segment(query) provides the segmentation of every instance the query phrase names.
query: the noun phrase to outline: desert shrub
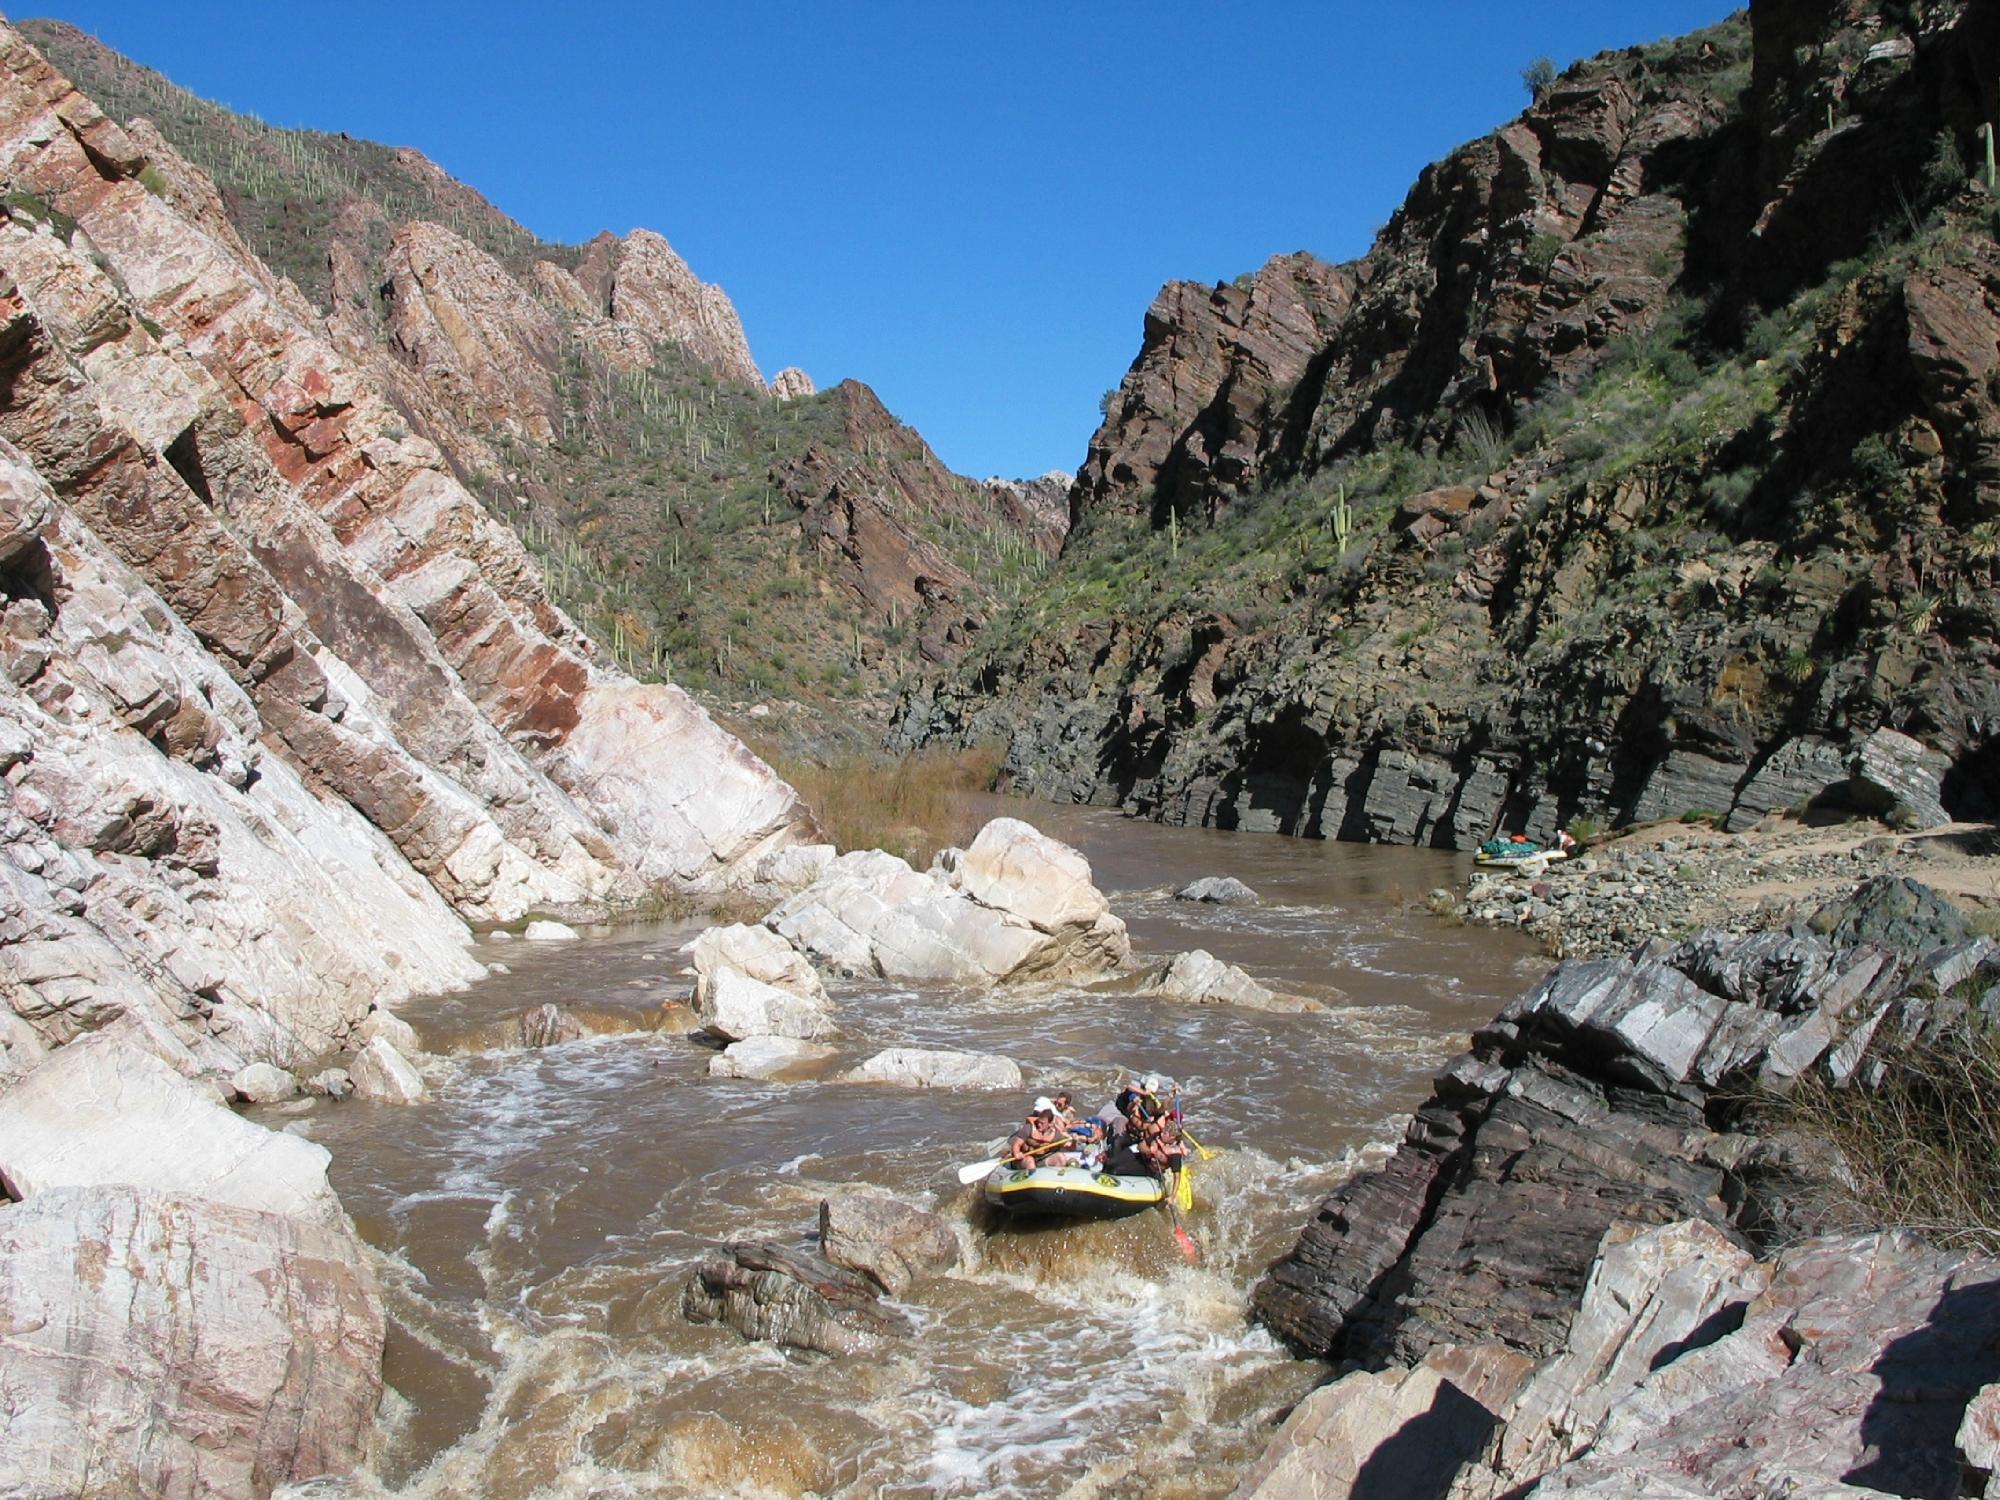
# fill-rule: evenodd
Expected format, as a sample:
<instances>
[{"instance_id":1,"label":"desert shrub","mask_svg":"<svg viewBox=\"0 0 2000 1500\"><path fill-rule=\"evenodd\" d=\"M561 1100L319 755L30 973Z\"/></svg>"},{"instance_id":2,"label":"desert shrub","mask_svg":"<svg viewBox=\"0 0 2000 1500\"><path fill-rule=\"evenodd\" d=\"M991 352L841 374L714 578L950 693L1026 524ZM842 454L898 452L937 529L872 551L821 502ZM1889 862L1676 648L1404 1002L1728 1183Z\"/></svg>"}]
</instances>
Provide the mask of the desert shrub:
<instances>
[{"instance_id":1,"label":"desert shrub","mask_svg":"<svg viewBox=\"0 0 2000 1500\"><path fill-rule=\"evenodd\" d=\"M1556 83L1558 72L1551 58L1544 56L1535 59L1521 70L1522 83L1534 99L1538 101Z\"/></svg>"},{"instance_id":2,"label":"desert shrub","mask_svg":"<svg viewBox=\"0 0 2000 1500\"><path fill-rule=\"evenodd\" d=\"M878 847L922 869L941 848L968 843L982 823L969 795L992 789L1004 757L997 747L985 746L956 751L929 751L895 758L857 757L822 763L772 755L765 757L797 791L827 838L843 851Z\"/></svg>"},{"instance_id":3,"label":"desert shrub","mask_svg":"<svg viewBox=\"0 0 2000 1500\"><path fill-rule=\"evenodd\" d=\"M1818 1076L1802 1079L1789 1096L1768 1111L1781 1124L1827 1141L1838 1151L1844 1170L1822 1187L1829 1226L1895 1226L1917 1230L1936 1240L2000 1250L2000 1032L1986 1019L1975 1016L1967 1023L1921 1039L1904 1038L1877 1045L1870 1057L1881 1075L1872 1087L1836 1088Z\"/></svg>"}]
</instances>

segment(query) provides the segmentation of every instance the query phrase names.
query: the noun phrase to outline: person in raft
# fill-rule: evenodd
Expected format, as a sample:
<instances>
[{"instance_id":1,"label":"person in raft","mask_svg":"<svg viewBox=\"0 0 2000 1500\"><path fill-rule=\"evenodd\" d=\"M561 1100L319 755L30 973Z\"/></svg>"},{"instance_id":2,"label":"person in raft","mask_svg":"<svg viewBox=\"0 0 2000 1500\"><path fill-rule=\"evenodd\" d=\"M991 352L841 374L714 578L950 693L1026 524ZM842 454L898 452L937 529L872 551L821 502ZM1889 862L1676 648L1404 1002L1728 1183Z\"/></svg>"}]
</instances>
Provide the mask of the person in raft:
<instances>
[{"instance_id":1,"label":"person in raft","mask_svg":"<svg viewBox=\"0 0 2000 1500\"><path fill-rule=\"evenodd\" d=\"M1043 1097L1037 1099L1023 1125L1009 1138L1007 1158L1009 1164L1018 1169L1027 1169L1038 1165L1065 1166L1073 1164L1075 1159L1072 1153L1054 1149L1070 1140L1068 1132L1056 1123L1055 1105L1049 1098Z\"/></svg>"}]
</instances>

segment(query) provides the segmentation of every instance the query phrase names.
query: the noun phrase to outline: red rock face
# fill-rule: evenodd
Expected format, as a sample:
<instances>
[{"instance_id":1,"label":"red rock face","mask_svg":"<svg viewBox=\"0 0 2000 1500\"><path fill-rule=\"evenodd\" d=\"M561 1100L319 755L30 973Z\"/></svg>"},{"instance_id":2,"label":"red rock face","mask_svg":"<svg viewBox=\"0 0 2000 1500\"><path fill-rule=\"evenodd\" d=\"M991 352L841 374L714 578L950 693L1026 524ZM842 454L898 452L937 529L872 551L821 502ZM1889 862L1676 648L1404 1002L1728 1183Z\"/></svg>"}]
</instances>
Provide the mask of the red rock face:
<instances>
[{"instance_id":1,"label":"red rock face","mask_svg":"<svg viewBox=\"0 0 2000 1500\"><path fill-rule=\"evenodd\" d=\"M1152 514L1205 512L1240 499L1277 474L1389 437L1451 437L1463 413L1499 414L1547 384L1576 378L1614 338L1651 328L1683 268L1691 186L1686 176L1689 147L1718 131L1727 112L1695 84L1644 80L1635 66L1631 78L1598 74L1551 88L1520 120L1427 168L1364 262L1333 268L1306 256L1280 257L1239 287L1169 283L1148 312L1142 350L1113 400L1073 495L1077 515L1105 507Z\"/></svg>"},{"instance_id":2,"label":"red rock face","mask_svg":"<svg viewBox=\"0 0 2000 1500\"><path fill-rule=\"evenodd\" d=\"M448 408L482 416L484 427L501 427L538 443L551 440L559 411L553 379L563 337L555 318L492 258L466 240L435 224L409 223L397 229L387 259L390 335L393 347Z\"/></svg>"},{"instance_id":3,"label":"red rock face","mask_svg":"<svg viewBox=\"0 0 2000 1500\"><path fill-rule=\"evenodd\" d=\"M1350 273L1302 254L1275 258L1241 286L1210 287L1184 282L1168 283L1148 311L1142 351L1115 395L1078 477L1072 505L1075 514L1101 508L1149 511L1242 489L1258 478L1262 433L1273 422L1271 399L1293 385L1347 310L1354 289Z\"/></svg>"},{"instance_id":4,"label":"red rock face","mask_svg":"<svg viewBox=\"0 0 2000 1500\"><path fill-rule=\"evenodd\" d=\"M1062 528L1047 512L1048 496L1019 485L979 485L949 471L916 432L896 420L866 385L846 380L831 393L842 398L846 442L839 448L814 447L773 476L800 515L806 533L832 578L861 605L893 626L911 625L923 660L934 662L954 661L970 642L991 602L968 573L924 533L954 526L964 530L992 530L996 511L1020 527L1030 544L1047 553L1059 546Z\"/></svg>"}]
</instances>

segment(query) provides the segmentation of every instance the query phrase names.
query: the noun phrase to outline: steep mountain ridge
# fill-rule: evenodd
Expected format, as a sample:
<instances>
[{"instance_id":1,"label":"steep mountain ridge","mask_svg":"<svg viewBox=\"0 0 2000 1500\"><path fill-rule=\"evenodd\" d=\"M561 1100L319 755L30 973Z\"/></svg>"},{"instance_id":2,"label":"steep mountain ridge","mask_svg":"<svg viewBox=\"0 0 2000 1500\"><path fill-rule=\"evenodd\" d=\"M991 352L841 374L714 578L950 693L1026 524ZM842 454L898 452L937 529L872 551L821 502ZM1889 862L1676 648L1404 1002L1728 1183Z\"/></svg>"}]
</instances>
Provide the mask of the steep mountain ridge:
<instances>
[{"instance_id":1,"label":"steep mountain ridge","mask_svg":"<svg viewBox=\"0 0 2000 1500\"><path fill-rule=\"evenodd\" d=\"M418 153L318 131L276 129L199 99L61 22L26 21L23 31L145 141L156 180L181 208L269 262L273 294L324 324L343 356L371 367L411 430L437 443L458 476L522 534L544 565L556 598L631 672L739 696L772 694L849 703L876 698L918 664L953 661L993 613L1037 574L1062 537L1041 520L1024 525L1013 493L958 477L856 381L820 395L802 370L781 371L766 387L735 309L721 288L701 281L662 236L645 228L567 248L542 242Z\"/></svg>"},{"instance_id":2,"label":"steep mountain ridge","mask_svg":"<svg viewBox=\"0 0 2000 1500\"><path fill-rule=\"evenodd\" d=\"M1044 796L1119 804L1168 820L1468 847L1497 829L1714 811L1738 823L1816 798L1976 813L2000 803L1992 568L2000 494L1994 483L2000 282L1991 190L1965 168L1994 109L2000 26L1990 9L1959 4L1809 6L1774 0L1705 33L1578 63L1515 121L1427 169L1364 260L1341 268L1285 257L1236 287L1166 289L1072 494L1075 529L1039 596L996 624L954 673L904 699L897 743L1005 739L1013 784ZM1300 315L1238 331L1275 285L1295 289ZM1319 343L1272 358L1269 328L1304 329L1319 321Z\"/></svg>"}]
</instances>

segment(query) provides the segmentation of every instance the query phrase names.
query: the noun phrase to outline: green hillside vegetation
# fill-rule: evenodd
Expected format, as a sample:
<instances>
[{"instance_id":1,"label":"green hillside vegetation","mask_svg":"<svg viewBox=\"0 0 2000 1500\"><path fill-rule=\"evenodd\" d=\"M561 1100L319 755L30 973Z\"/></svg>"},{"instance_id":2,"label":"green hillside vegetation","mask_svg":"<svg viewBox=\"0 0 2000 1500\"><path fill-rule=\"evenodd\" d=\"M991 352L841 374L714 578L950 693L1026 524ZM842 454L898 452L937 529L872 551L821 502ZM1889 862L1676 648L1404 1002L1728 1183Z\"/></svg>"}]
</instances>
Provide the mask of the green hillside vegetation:
<instances>
[{"instance_id":1,"label":"green hillside vegetation","mask_svg":"<svg viewBox=\"0 0 2000 1500\"><path fill-rule=\"evenodd\" d=\"M542 559L555 598L632 672L734 697L855 698L894 682L907 655L908 621L878 619L831 577L782 481L789 465L813 448L866 475L888 454L852 447L838 391L784 401L696 366L669 347L654 368L626 376L572 343L558 382L564 406L562 431L548 448L503 437L496 441L514 476L473 475L472 485ZM966 526L950 513L903 515L908 529L950 555L995 597L1018 596L1047 560L1020 540L983 487L962 483L963 496L988 509L986 526ZM523 496L536 488L563 498L534 504Z\"/></svg>"},{"instance_id":2,"label":"green hillside vegetation","mask_svg":"<svg viewBox=\"0 0 2000 1500\"><path fill-rule=\"evenodd\" d=\"M410 167L390 147L335 132L277 127L207 100L107 48L63 21L27 20L18 29L87 95L116 120L149 119L177 150L214 180L234 224L252 250L273 270L289 278L323 311L330 305L327 249L341 205L356 199L379 206L382 216L367 227L370 264L387 252L392 223L418 218L446 225L516 271L535 258L556 260L573 269L575 252L541 241L468 189Z\"/></svg>"}]
</instances>

